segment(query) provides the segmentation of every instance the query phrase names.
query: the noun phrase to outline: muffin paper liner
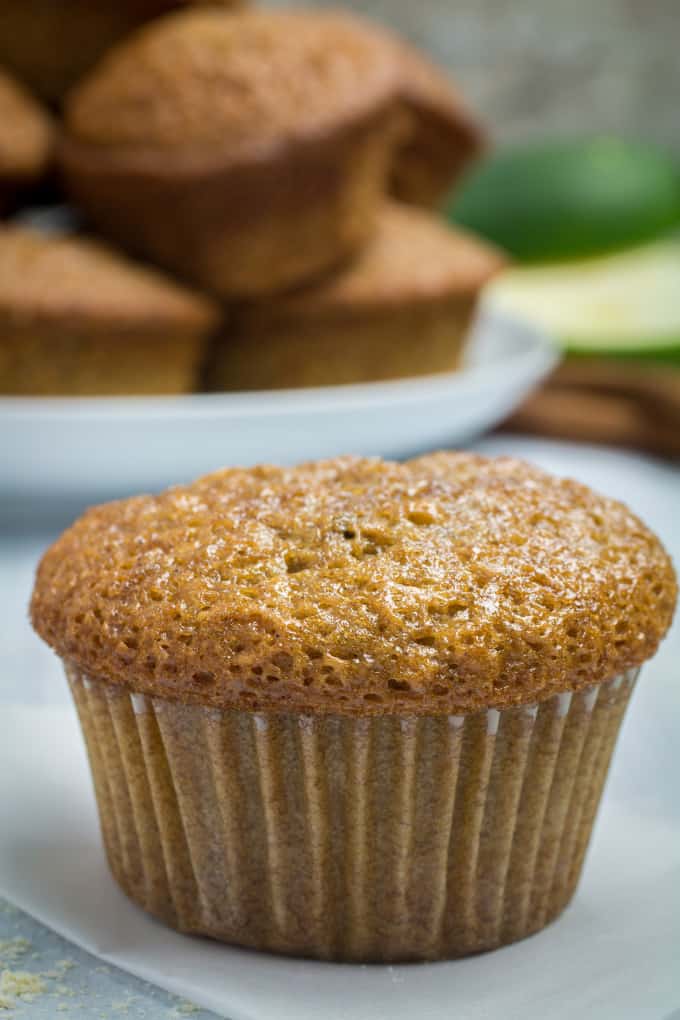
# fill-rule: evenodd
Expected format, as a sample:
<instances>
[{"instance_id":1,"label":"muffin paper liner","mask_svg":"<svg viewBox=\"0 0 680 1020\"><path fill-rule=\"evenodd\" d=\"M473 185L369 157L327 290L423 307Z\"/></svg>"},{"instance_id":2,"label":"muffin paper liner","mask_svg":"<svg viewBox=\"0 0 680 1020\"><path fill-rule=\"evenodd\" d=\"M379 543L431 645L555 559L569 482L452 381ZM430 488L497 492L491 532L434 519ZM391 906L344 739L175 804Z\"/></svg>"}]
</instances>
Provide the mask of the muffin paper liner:
<instances>
[{"instance_id":1,"label":"muffin paper liner","mask_svg":"<svg viewBox=\"0 0 680 1020\"><path fill-rule=\"evenodd\" d=\"M132 900L173 927L257 949L337 960L384 961L448 958L494 948L536 932L563 911L576 887L621 720L638 670L580 692L562 694L537 704L456 716L348 717L218 710L145 696L67 670L88 749L105 847L113 875Z\"/></svg>"}]
</instances>

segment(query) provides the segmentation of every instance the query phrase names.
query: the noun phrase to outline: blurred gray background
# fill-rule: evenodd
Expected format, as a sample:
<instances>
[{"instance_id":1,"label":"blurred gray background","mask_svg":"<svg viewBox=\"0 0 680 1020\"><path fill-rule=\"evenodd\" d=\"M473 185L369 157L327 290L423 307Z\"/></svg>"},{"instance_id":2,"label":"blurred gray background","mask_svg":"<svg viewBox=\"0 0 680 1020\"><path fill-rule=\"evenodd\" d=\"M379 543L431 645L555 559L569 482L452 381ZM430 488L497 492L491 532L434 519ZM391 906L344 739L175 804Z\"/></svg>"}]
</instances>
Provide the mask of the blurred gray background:
<instances>
[{"instance_id":1,"label":"blurred gray background","mask_svg":"<svg viewBox=\"0 0 680 1020\"><path fill-rule=\"evenodd\" d=\"M680 149L680 0L362 0L314 0L320 6L347 6L392 25L436 56L455 75L469 101L499 140L512 140L537 135L574 134L596 131L613 132L654 141Z\"/></svg>"}]
</instances>

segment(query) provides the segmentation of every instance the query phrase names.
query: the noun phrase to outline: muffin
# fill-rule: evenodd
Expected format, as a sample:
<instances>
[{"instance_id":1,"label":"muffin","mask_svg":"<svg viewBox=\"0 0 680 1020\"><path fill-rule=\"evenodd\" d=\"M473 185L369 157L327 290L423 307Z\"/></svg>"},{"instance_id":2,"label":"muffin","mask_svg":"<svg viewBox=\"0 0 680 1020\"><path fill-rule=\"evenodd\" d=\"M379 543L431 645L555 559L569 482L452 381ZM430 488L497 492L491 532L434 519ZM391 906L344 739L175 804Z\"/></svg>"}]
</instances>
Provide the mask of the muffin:
<instances>
[{"instance_id":1,"label":"muffin","mask_svg":"<svg viewBox=\"0 0 680 1020\"><path fill-rule=\"evenodd\" d=\"M76 0L0 0L0 61L10 68L46 102L56 105L84 73L90 70L111 46L135 28L148 20L182 5L182 0Z\"/></svg>"},{"instance_id":2,"label":"muffin","mask_svg":"<svg viewBox=\"0 0 680 1020\"><path fill-rule=\"evenodd\" d=\"M73 196L103 232L223 297L265 294L290 286L324 271L354 252L370 236L404 115L395 102L395 63L387 48L378 46L372 34L349 15L308 11L227 13L205 9L173 15L154 23L112 52L73 94L67 109L67 133L60 155Z\"/></svg>"},{"instance_id":3,"label":"muffin","mask_svg":"<svg viewBox=\"0 0 680 1020\"><path fill-rule=\"evenodd\" d=\"M6 212L20 194L40 182L48 171L52 157L53 129L51 118L25 90L0 68L0 215Z\"/></svg>"},{"instance_id":4,"label":"muffin","mask_svg":"<svg viewBox=\"0 0 680 1020\"><path fill-rule=\"evenodd\" d=\"M621 718L641 663L653 654L671 619L677 591L672 566L660 543L624 506L516 461L444 452L401 464L348 457L287 469L272 467L220 471L188 486L91 509L48 550L39 566L31 608L33 625L64 661L85 734L108 859L115 878L134 902L175 928L262 950L341 960L438 959L489 949L536 932L564 909L575 889Z\"/></svg>"},{"instance_id":5,"label":"muffin","mask_svg":"<svg viewBox=\"0 0 680 1020\"><path fill-rule=\"evenodd\" d=\"M179 393L193 389L208 332L217 326L219 313L210 300L190 292L154 270L136 264L96 243L78 237L46 235L24 227L0 229L0 394L16 396L148 394Z\"/></svg>"},{"instance_id":6,"label":"muffin","mask_svg":"<svg viewBox=\"0 0 680 1020\"><path fill-rule=\"evenodd\" d=\"M228 331L216 338L208 368L208 387L218 389L260 389L350 383L449 371L458 366L465 339L483 284L503 266L503 256L494 248L416 208L388 202L381 209L375 234L350 265L318 284L233 311Z\"/></svg>"},{"instance_id":7,"label":"muffin","mask_svg":"<svg viewBox=\"0 0 680 1020\"><path fill-rule=\"evenodd\" d=\"M416 50L394 38L393 42L400 70L400 93L403 105L409 117L409 130L396 155L391 178L391 192L403 201L425 206L436 206L442 203L474 159L480 155L484 146L484 134L479 124L466 107L457 89L444 72Z\"/></svg>"}]
</instances>

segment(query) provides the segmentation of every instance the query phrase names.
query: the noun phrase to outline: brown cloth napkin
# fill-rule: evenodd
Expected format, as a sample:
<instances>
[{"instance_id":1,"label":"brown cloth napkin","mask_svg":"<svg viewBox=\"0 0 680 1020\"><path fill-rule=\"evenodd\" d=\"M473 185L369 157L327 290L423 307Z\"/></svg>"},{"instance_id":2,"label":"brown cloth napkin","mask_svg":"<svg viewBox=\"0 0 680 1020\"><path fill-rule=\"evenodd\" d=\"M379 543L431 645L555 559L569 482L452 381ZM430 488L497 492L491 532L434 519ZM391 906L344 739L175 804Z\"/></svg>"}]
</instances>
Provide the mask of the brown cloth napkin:
<instances>
[{"instance_id":1,"label":"brown cloth napkin","mask_svg":"<svg viewBox=\"0 0 680 1020\"><path fill-rule=\"evenodd\" d=\"M667 457L680 458L680 365L630 360L582 357L566 359L542 388L532 395L502 426L505 430L636 448Z\"/></svg>"}]
</instances>

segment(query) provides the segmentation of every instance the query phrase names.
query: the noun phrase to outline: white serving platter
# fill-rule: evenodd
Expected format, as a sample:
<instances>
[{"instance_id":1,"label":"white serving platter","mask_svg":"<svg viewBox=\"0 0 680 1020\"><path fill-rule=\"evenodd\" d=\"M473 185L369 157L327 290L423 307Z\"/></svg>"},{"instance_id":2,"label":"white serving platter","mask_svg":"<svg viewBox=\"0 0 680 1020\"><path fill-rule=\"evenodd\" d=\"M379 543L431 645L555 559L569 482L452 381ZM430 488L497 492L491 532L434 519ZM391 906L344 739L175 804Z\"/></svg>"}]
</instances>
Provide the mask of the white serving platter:
<instances>
[{"instance_id":1,"label":"white serving platter","mask_svg":"<svg viewBox=\"0 0 680 1020\"><path fill-rule=\"evenodd\" d=\"M226 465L246 465L259 462L291 463L306 459L347 454L403 456L438 447L453 447L466 442L502 421L554 366L559 356L551 339L533 326L485 310L478 318L462 371L386 382L307 389L143 398L0 398L0 494L6 499L85 496L97 498L158 489Z\"/></svg>"}]
</instances>

